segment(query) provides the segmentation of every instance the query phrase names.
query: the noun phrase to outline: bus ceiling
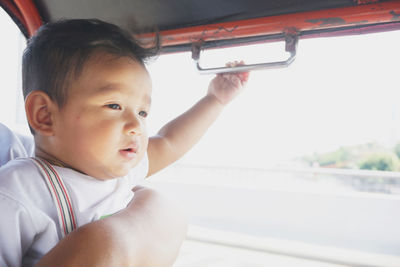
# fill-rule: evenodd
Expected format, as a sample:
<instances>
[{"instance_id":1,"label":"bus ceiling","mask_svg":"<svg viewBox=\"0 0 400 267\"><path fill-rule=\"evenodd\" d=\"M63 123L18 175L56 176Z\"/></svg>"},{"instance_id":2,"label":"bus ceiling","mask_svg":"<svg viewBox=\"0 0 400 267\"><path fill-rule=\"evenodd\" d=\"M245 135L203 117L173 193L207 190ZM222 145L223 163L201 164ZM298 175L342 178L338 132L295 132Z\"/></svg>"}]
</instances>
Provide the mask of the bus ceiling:
<instances>
[{"instance_id":1,"label":"bus ceiling","mask_svg":"<svg viewBox=\"0 0 400 267\"><path fill-rule=\"evenodd\" d=\"M200 51L204 49L282 40L286 40L286 49L291 55L285 62L275 62L277 66L287 66L292 62L296 53L297 39L327 36L336 36L395 30L400 29L400 0L295 0L291 1L267 0L175 0L171 1L157 0L142 1L138 0L129 1L121 0L110 1L106 0L71 0L67 1L57 0L0 0L0 4L13 19L27 38L33 35L42 24L64 18L98 18L116 24L129 31L137 33L136 37L150 44L155 36L155 28L160 37L162 48L161 53L192 51L193 59L198 60ZM206 72L197 64L200 72ZM268 63L263 67L275 66ZM227 69L220 69L215 71L223 72Z\"/></svg>"}]
</instances>

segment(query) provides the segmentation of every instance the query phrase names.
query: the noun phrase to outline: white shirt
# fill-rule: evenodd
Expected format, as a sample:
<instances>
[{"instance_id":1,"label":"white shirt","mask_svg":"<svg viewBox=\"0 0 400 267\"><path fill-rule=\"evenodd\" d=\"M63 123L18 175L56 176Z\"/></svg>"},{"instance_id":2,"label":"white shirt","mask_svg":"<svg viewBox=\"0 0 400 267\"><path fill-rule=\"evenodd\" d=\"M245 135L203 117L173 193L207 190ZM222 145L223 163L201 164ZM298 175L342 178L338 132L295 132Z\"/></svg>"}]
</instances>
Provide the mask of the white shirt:
<instances>
[{"instance_id":1,"label":"white shirt","mask_svg":"<svg viewBox=\"0 0 400 267\"><path fill-rule=\"evenodd\" d=\"M25 266L34 266L40 258L59 242L61 235L57 211L48 188L36 165L28 158L19 158L9 162L0 168L0 266L4 267ZM69 192L75 214L78 227L98 219L104 216L110 215L126 207L133 197L131 189L144 179L148 171L148 160L146 156L127 176L105 181L98 180L68 168L53 166L62 178Z\"/></svg>"}]
</instances>

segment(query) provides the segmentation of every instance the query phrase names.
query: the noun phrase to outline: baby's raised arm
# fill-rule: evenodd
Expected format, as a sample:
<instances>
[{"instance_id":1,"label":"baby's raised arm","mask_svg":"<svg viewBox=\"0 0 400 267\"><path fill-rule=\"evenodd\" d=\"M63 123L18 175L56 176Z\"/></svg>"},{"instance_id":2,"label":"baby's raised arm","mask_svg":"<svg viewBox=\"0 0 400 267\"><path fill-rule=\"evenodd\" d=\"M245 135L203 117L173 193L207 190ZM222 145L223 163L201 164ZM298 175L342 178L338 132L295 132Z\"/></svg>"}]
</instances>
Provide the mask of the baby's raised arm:
<instances>
[{"instance_id":1,"label":"baby's raised arm","mask_svg":"<svg viewBox=\"0 0 400 267\"><path fill-rule=\"evenodd\" d=\"M249 73L234 73L218 74L210 83L208 90L207 95L198 101L194 106L178 117L168 123L158 132L156 136L150 138L148 147L149 167L149 176L164 168L178 159L182 156L199 141L209 127L216 119L226 105L242 91L248 79ZM228 66L238 65L243 62L227 63Z\"/></svg>"}]
</instances>

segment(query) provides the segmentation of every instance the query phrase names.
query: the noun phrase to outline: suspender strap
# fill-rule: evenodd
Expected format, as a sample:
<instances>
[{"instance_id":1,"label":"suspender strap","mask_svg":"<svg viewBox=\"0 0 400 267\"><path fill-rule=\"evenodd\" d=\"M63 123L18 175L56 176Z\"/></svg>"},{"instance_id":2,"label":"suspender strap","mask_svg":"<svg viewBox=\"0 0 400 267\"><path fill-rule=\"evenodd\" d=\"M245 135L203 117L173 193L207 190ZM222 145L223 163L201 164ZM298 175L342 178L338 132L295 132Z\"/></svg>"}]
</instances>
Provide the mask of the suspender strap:
<instances>
[{"instance_id":1,"label":"suspender strap","mask_svg":"<svg viewBox=\"0 0 400 267\"><path fill-rule=\"evenodd\" d=\"M76 229L76 222L75 217L71 203L69 195L66 188L57 172L50 163L42 159L38 158L31 158L33 162L37 165L40 171L46 182L55 204L57 209L61 231L62 236L64 237L75 229Z\"/></svg>"}]
</instances>

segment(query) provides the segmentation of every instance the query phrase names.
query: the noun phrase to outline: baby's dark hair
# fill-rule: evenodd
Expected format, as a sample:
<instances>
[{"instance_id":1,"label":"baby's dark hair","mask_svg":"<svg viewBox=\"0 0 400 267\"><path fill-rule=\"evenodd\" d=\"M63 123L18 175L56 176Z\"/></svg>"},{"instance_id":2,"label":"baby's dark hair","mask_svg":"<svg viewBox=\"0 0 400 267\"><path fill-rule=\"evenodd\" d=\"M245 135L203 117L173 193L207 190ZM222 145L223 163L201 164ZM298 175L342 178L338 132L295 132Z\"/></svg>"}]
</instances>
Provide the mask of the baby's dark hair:
<instances>
[{"instance_id":1,"label":"baby's dark hair","mask_svg":"<svg viewBox=\"0 0 400 267\"><path fill-rule=\"evenodd\" d=\"M156 55L159 49L159 38L156 39L154 48L145 48L138 43L129 32L123 30L117 26L97 19L74 19L72 20L63 20L56 22L43 25L29 41L23 55L22 70L22 83L24 98L33 90L41 90L48 94L50 98L54 101L61 107L66 103L70 82L79 77L85 64L94 53L101 52L119 57L129 57L143 65L148 58Z\"/></svg>"}]
</instances>

